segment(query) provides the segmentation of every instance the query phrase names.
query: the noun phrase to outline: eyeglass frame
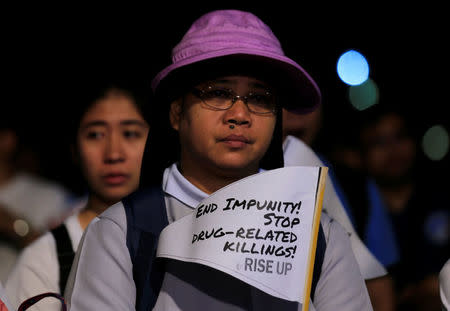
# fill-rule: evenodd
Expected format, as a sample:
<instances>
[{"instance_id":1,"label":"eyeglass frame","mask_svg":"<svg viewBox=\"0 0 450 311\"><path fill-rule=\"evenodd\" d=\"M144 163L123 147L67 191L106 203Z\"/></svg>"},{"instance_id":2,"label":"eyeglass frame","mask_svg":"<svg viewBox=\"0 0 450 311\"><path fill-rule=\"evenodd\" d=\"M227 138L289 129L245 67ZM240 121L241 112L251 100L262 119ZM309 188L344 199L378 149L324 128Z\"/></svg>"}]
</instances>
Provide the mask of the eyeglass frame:
<instances>
[{"instance_id":1,"label":"eyeglass frame","mask_svg":"<svg viewBox=\"0 0 450 311\"><path fill-rule=\"evenodd\" d=\"M246 106L249 112L253 113L257 115L261 115L263 116L271 114L276 115L277 111L278 111L278 107L274 99L274 106L272 110L265 112L258 112L251 109L248 104L248 98L253 95L257 95L259 93L249 92L246 96L237 95L232 89L226 88L219 88L222 90L229 92L233 97L227 100L231 100L231 105L227 108L219 108L215 106L209 105L203 97L206 91L203 89L197 87L191 88L191 93L195 96L201 99L203 103L207 106L211 108L219 111L223 111L231 109L236 102L240 99ZM273 93L268 90L264 90L264 94L274 97ZM207 88L211 88L214 86L208 85Z\"/></svg>"}]
</instances>

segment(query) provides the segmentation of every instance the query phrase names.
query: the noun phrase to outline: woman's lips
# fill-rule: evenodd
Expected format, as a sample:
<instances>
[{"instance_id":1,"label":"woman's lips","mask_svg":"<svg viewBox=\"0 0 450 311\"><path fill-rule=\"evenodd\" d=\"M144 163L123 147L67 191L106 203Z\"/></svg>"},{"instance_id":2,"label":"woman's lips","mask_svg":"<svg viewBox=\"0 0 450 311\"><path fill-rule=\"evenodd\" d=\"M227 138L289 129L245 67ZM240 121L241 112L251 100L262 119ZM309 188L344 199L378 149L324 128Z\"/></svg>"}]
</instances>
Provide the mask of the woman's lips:
<instances>
[{"instance_id":1,"label":"woman's lips","mask_svg":"<svg viewBox=\"0 0 450 311\"><path fill-rule=\"evenodd\" d=\"M102 177L106 184L107 184L111 186L119 186L126 182L128 178L129 178L127 174L113 173L105 175Z\"/></svg>"},{"instance_id":2,"label":"woman's lips","mask_svg":"<svg viewBox=\"0 0 450 311\"><path fill-rule=\"evenodd\" d=\"M242 148L249 144L250 142L250 140L244 136L240 135L236 135L234 134L226 137L225 138L220 140L222 142L226 144L232 148Z\"/></svg>"}]
</instances>

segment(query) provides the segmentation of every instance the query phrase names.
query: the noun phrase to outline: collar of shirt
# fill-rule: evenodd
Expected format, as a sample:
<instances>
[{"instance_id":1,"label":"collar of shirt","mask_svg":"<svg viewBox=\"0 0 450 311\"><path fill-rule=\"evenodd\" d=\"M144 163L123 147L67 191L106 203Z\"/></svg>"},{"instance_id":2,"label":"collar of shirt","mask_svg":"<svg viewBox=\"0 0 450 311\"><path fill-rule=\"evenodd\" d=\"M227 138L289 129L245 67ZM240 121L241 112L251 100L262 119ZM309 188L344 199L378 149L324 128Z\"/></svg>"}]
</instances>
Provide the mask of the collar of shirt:
<instances>
[{"instance_id":1,"label":"collar of shirt","mask_svg":"<svg viewBox=\"0 0 450 311\"><path fill-rule=\"evenodd\" d=\"M165 193L175 198L186 205L193 209L195 209L202 200L209 196L208 194L199 189L187 180L180 172L177 167L177 163L173 163L170 167L166 168L164 173L163 180L163 189ZM266 171L264 169L260 168L259 171L260 172Z\"/></svg>"},{"instance_id":2,"label":"collar of shirt","mask_svg":"<svg viewBox=\"0 0 450 311\"><path fill-rule=\"evenodd\" d=\"M187 180L179 171L176 162L169 167L165 170L164 174L163 183L163 189L165 193L173 197L187 205L193 209L196 208L199 203L209 195L199 189Z\"/></svg>"},{"instance_id":3,"label":"collar of shirt","mask_svg":"<svg viewBox=\"0 0 450 311\"><path fill-rule=\"evenodd\" d=\"M317 154L305 143L301 140L293 136L288 135L285 139L283 143L284 166L325 166L323 162Z\"/></svg>"}]
</instances>

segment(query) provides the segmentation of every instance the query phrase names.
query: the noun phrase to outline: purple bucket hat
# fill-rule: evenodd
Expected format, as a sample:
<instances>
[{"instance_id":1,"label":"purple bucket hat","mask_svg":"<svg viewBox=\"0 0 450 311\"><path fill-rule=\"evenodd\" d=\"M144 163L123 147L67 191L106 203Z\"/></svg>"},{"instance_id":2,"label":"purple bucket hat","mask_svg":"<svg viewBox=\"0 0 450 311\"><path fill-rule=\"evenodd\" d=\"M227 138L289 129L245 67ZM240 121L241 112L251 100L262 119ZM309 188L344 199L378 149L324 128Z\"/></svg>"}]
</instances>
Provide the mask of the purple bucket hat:
<instances>
[{"instance_id":1,"label":"purple bucket hat","mask_svg":"<svg viewBox=\"0 0 450 311\"><path fill-rule=\"evenodd\" d=\"M270 76L275 86L283 96L280 104L285 108L298 113L306 113L315 109L321 103L321 93L316 83L304 69L294 61L285 56L279 41L268 26L252 13L235 10L218 10L205 14L195 21L179 43L172 49L172 63L156 75L152 82L152 88L155 94L169 92L172 84L176 83L178 77L183 76L186 83L192 74L199 75L208 72L209 74L221 65L223 67L244 66L261 71L266 68L265 75Z\"/></svg>"}]
</instances>

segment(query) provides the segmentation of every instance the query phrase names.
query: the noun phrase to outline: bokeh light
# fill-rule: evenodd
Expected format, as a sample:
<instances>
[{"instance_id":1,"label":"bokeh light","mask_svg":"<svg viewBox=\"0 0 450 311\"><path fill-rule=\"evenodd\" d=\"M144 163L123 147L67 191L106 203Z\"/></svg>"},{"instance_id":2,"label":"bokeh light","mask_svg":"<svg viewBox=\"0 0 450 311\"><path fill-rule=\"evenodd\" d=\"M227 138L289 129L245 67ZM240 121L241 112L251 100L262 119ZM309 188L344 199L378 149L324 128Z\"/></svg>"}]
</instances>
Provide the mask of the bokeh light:
<instances>
[{"instance_id":1,"label":"bokeh light","mask_svg":"<svg viewBox=\"0 0 450 311\"><path fill-rule=\"evenodd\" d=\"M337 63L337 71L338 75L343 82L351 86L363 84L368 78L369 76L369 66L367 61L365 57L360 53L354 50L349 50L340 56Z\"/></svg>"},{"instance_id":2,"label":"bokeh light","mask_svg":"<svg viewBox=\"0 0 450 311\"><path fill-rule=\"evenodd\" d=\"M426 156L432 160L437 161L441 160L445 157L449 150L449 135L446 129L441 125L435 125L428 129L423 136L422 145L423 150Z\"/></svg>"},{"instance_id":3,"label":"bokeh light","mask_svg":"<svg viewBox=\"0 0 450 311\"><path fill-rule=\"evenodd\" d=\"M349 95L350 103L357 109L361 111L366 109L378 103L379 93L378 88L375 82L371 79L367 79L363 84L349 87Z\"/></svg>"},{"instance_id":4,"label":"bokeh light","mask_svg":"<svg viewBox=\"0 0 450 311\"><path fill-rule=\"evenodd\" d=\"M29 232L29 227L28 223L24 220L20 219L18 219L14 221L13 226L14 230L16 233L18 235L22 237L26 236Z\"/></svg>"}]
</instances>

